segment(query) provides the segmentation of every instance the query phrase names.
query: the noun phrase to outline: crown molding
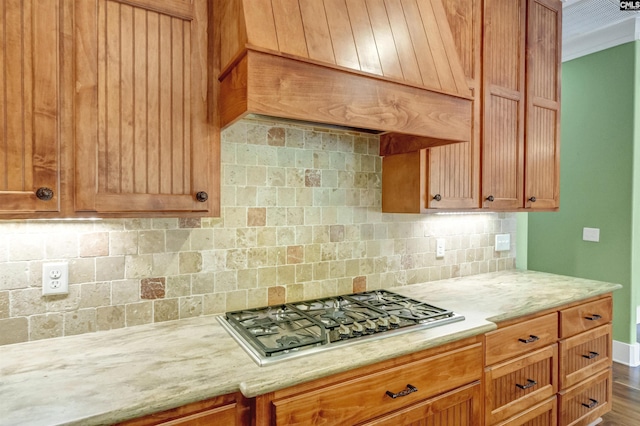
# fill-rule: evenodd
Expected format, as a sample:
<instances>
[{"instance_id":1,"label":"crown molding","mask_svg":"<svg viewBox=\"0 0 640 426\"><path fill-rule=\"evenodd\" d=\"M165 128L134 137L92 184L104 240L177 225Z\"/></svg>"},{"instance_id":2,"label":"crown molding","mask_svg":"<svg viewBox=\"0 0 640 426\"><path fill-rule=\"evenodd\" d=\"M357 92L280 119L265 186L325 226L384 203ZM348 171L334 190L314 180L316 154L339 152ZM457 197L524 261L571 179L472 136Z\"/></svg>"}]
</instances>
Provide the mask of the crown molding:
<instances>
[{"instance_id":1,"label":"crown molding","mask_svg":"<svg viewBox=\"0 0 640 426\"><path fill-rule=\"evenodd\" d=\"M562 55L562 61L564 62L616 46L622 44L640 39L640 17L630 17L630 18L612 25L589 33L563 40ZM570 3L570 0L565 3Z\"/></svg>"}]
</instances>

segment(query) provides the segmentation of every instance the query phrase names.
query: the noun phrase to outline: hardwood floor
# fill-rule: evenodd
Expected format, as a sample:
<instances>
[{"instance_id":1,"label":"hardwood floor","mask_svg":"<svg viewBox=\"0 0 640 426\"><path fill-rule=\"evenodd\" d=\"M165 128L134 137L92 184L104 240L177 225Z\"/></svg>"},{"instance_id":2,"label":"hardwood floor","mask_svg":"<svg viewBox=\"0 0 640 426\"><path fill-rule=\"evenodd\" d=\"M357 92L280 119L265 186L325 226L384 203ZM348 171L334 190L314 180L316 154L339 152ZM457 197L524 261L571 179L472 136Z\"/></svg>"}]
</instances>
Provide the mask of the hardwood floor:
<instances>
[{"instance_id":1,"label":"hardwood floor","mask_svg":"<svg viewBox=\"0 0 640 426\"><path fill-rule=\"evenodd\" d=\"M603 421L599 426L635 426L640 425L640 366L632 368L622 364L614 363L613 372L613 404L612 411L603 416ZM638 340L640 343L640 325L638 325Z\"/></svg>"}]
</instances>

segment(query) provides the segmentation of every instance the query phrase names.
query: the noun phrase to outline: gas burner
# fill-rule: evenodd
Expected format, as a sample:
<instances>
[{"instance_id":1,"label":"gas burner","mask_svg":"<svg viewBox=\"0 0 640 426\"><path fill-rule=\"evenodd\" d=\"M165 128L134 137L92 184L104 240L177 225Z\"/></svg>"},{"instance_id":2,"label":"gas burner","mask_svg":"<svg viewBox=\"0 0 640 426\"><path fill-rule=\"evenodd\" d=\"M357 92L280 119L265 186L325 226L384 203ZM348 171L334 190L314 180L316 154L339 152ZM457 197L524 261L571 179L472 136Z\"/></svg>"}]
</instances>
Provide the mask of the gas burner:
<instances>
[{"instance_id":1,"label":"gas burner","mask_svg":"<svg viewBox=\"0 0 640 426\"><path fill-rule=\"evenodd\" d=\"M258 365L265 365L274 362L374 338L442 325L465 319L460 315L387 290L377 290L366 292L238 311L229 312L218 318L221 323L247 352Z\"/></svg>"},{"instance_id":2,"label":"gas burner","mask_svg":"<svg viewBox=\"0 0 640 426\"><path fill-rule=\"evenodd\" d=\"M301 340L298 336L282 336L282 337L276 340L276 341L280 347L288 348L300 344Z\"/></svg>"}]
</instances>

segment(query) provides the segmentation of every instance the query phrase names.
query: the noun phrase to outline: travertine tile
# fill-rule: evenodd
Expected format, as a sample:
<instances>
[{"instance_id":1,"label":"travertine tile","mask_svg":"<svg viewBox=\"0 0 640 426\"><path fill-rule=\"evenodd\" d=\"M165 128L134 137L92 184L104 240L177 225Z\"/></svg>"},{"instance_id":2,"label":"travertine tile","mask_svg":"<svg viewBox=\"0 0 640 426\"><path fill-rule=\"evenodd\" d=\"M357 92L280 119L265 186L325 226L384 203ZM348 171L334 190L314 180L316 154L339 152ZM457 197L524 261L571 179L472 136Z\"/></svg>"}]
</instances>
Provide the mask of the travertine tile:
<instances>
[{"instance_id":1,"label":"travertine tile","mask_svg":"<svg viewBox=\"0 0 640 426\"><path fill-rule=\"evenodd\" d=\"M219 314L227 311L226 306L226 293L211 293L203 295L203 315Z\"/></svg>"},{"instance_id":2,"label":"travertine tile","mask_svg":"<svg viewBox=\"0 0 640 426\"><path fill-rule=\"evenodd\" d=\"M203 309L203 296L193 296L191 297L183 297L179 299L179 318L189 318L197 316L202 315Z\"/></svg>"},{"instance_id":3,"label":"travertine tile","mask_svg":"<svg viewBox=\"0 0 640 426\"><path fill-rule=\"evenodd\" d=\"M116 329L125 327L125 305L118 305L114 306L97 307L96 311L96 330L99 331Z\"/></svg>"},{"instance_id":4,"label":"travertine tile","mask_svg":"<svg viewBox=\"0 0 640 426\"><path fill-rule=\"evenodd\" d=\"M165 296L168 298L174 298L191 295L191 275L181 275L179 276L170 276L166 278L166 289Z\"/></svg>"},{"instance_id":5,"label":"travertine tile","mask_svg":"<svg viewBox=\"0 0 640 426\"><path fill-rule=\"evenodd\" d=\"M213 273L201 273L199 274L195 274L191 276L191 294L202 294L213 293L215 289L215 277Z\"/></svg>"},{"instance_id":6,"label":"travertine tile","mask_svg":"<svg viewBox=\"0 0 640 426\"><path fill-rule=\"evenodd\" d=\"M41 288L36 288L34 289L29 289L15 290L10 292L10 316L13 317L27 316L35 314L40 314L45 313L47 309L46 302L43 298Z\"/></svg>"},{"instance_id":7,"label":"travertine tile","mask_svg":"<svg viewBox=\"0 0 640 426\"><path fill-rule=\"evenodd\" d=\"M132 326L146 324L153 322L153 301L144 301L142 302L127 304L125 307L125 321L127 327Z\"/></svg>"},{"instance_id":8,"label":"travertine tile","mask_svg":"<svg viewBox=\"0 0 640 426\"><path fill-rule=\"evenodd\" d=\"M150 299L161 299L165 297L166 277L156 277L154 278L145 278L140 281L140 298L149 300Z\"/></svg>"},{"instance_id":9,"label":"travertine tile","mask_svg":"<svg viewBox=\"0 0 640 426\"><path fill-rule=\"evenodd\" d=\"M180 268L180 274L191 273L199 273L202 269L202 257L201 253L197 252L181 252L179 256Z\"/></svg>"},{"instance_id":10,"label":"travertine tile","mask_svg":"<svg viewBox=\"0 0 640 426\"><path fill-rule=\"evenodd\" d=\"M108 281L125 279L125 256L112 256L110 257L99 257L95 259L96 265L96 281Z\"/></svg>"},{"instance_id":11,"label":"travertine tile","mask_svg":"<svg viewBox=\"0 0 640 426\"><path fill-rule=\"evenodd\" d=\"M10 315L10 295L9 291L1 291L0 294L0 319L8 318Z\"/></svg>"},{"instance_id":12,"label":"travertine tile","mask_svg":"<svg viewBox=\"0 0 640 426\"><path fill-rule=\"evenodd\" d=\"M45 251L47 259L62 259L78 257L79 252L78 237L76 233L65 232L63 233L53 233L45 235ZM39 236L33 236L37 238Z\"/></svg>"},{"instance_id":13,"label":"travertine tile","mask_svg":"<svg viewBox=\"0 0 640 426\"><path fill-rule=\"evenodd\" d=\"M117 231L109 233L109 239L110 255L128 255L137 254L138 250L138 231Z\"/></svg>"},{"instance_id":14,"label":"travertine tile","mask_svg":"<svg viewBox=\"0 0 640 426\"><path fill-rule=\"evenodd\" d=\"M64 316L60 313L49 313L47 314L29 316L29 330L30 328L29 340L38 340L64 336Z\"/></svg>"},{"instance_id":15,"label":"travertine tile","mask_svg":"<svg viewBox=\"0 0 640 426\"><path fill-rule=\"evenodd\" d=\"M80 245L79 252L80 257L86 257L109 256L109 232L96 232L79 235L79 242Z\"/></svg>"},{"instance_id":16,"label":"travertine tile","mask_svg":"<svg viewBox=\"0 0 640 426\"><path fill-rule=\"evenodd\" d=\"M179 319L179 299L166 299L162 300L160 299L158 300L154 300L153 305L154 318L154 322L158 322L169 321Z\"/></svg>"},{"instance_id":17,"label":"travertine tile","mask_svg":"<svg viewBox=\"0 0 640 426\"><path fill-rule=\"evenodd\" d=\"M16 318L0 319L0 345L10 344L28 341L28 320L25 316Z\"/></svg>"},{"instance_id":18,"label":"travertine tile","mask_svg":"<svg viewBox=\"0 0 640 426\"><path fill-rule=\"evenodd\" d=\"M64 313L64 335L68 336L87 333L96 331L96 312L95 308L90 308Z\"/></svg>"},{"instance_id":19,"label":"travertine tile","mask_svg":"<svg viewBox=\"0 0 640 426\"><path fill-rule=\"evenodd\" d=\"M130 280L124 280L114 281L111 283L112 293L112 302L114 305L127 304L139 301L140 297L139 280L132 279Z\"/></svg>"}]
</instances>

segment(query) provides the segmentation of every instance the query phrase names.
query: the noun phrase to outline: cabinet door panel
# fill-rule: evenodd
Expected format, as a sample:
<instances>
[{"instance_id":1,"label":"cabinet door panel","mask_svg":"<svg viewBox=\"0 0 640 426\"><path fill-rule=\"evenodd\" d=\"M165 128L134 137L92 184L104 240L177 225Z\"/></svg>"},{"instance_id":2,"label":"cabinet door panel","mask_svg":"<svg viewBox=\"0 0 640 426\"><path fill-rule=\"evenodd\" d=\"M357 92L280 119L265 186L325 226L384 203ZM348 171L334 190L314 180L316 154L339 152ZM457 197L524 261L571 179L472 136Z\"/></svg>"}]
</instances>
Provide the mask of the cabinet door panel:
<instances>
[{"instance_id":1,"label":"cabinet door panel","mask_svg":"<svg viewBox=\"0 0 640 426\"><path fill-rule=\"evenodd\" d=\"M54 0L4 0L0 9L0 213L32 213L59 210L59 115L58 80L60 63L58 53L59 41L60 3ZM53 197L47 200L41 200L36 197L37 188L50 188L53 192Z\"/></svg>"},{"instance_id":2,"label":"cabinet door panel","mask_svg":"<svg viewBox=\"0 0 640 426\"><path fill-rule=\"evenodd\" d=\"M212 202L197 202L195 193L205 191L215 198L211 183L209 162L211 157L207 121L207 2L173 1L158 4L145 0L133 1L100 0L94 1L76 0L75 8L77 49L76 62L77 83L76 90L76 210L104 212L151 211L208 211Z\"/></svg>"},{"instance_id":3,"label":"cabinet door panel","mask_svg":"<svg viewBox=\"0 0 640 426\"><path fill-rule=\"evenodd\" d=\"M527 61L527 127L526 132L525 207L535 209L558 208L559 197L560 80L561 58L561 24L562 4L556 0L529 0L528 7L527 57L532 59Z\"/></svg>"},{"instance_id":4,"label":"cabinet door panel","mask_svg":"<svg viewBox=\"0 0 640 426\"><path fill-rule=\"evenodd\" d=\"M472 140L467 143L460 143L428 149L429 167L428 171L429 175L428 195L426 193L427 208L479 208L480 178L480 108L481 104L480 87L481 61L480 57L481 43L481 2L477 0L446 0L443 4L452 31L453 37L473 98L473 119ZM440 202L433 198L440 194Z\"/></svg>"},{"instance_id":5,"label":"cabinet door panel","mask_svg":"<svg viewBox=\"0 0 640 426\"><path fill-rule=\"evenodd\" d=\"M525 82L526 0L486 0L484 4L483 75L483 86L484 120L482 153L483 157L482 186L483 207L493 209L515 209L523 206L524 127L525 101L524 103Z\"/></svg>"}]
</instances>

